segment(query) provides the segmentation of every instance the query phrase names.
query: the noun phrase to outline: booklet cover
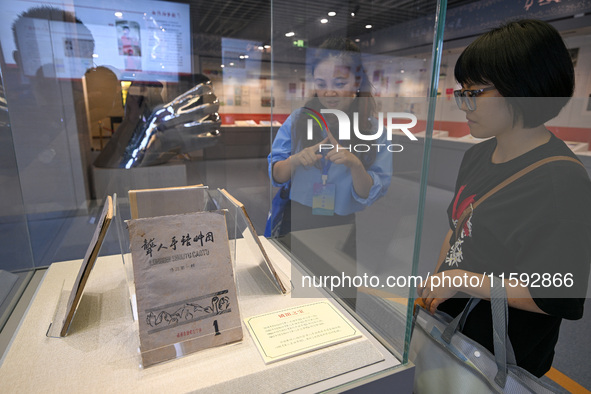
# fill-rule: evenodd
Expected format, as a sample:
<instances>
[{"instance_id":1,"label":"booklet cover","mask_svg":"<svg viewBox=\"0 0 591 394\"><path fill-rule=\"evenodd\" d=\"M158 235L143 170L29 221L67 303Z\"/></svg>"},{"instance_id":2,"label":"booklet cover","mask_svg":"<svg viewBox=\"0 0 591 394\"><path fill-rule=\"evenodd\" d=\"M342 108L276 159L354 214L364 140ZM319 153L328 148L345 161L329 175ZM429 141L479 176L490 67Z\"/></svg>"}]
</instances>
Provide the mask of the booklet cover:
<instances>
[{"instance_id":1,"label":"booklet cover","mask_svg":"<svg viewBox=\"0 0 591 394\"><path fill-rule=\"evenodd\" d=\"M128 220L137 302L141 357L144 367L200 350L241 340L243 336L225 218L225 211L211 211Z\"/></svg>"},{"instance_id":2,"label":"booklet cover","mask_svg":"<svg viewBox=\"0 0 591 394\"><path fill-rule=\"evenodd\" d=\"M101 246L114 215L114 206L112 196L107 196L104 206L91 241L88 248L69 297L60 329L59 333L54 331L56 327L52 322L47 334L49 336L66 336L70 327L81 299L86 283L97 259ZM58 305L57 310L57 315L60 316L64 305Z\"/></svg>"}]
</instances>

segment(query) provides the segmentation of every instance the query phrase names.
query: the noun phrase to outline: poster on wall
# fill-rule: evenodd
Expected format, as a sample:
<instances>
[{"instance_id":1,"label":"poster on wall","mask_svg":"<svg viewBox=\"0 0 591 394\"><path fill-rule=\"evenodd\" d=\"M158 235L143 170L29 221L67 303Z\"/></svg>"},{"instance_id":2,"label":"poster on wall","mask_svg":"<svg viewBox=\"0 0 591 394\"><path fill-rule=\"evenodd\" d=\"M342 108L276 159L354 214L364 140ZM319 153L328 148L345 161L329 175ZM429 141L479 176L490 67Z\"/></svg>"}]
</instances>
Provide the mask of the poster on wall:
<instances>
[{"instance_id":1,"label":"poster on wall","mask_svg":"<svg viewBox=\"0 0 591 394\"><path fill-rule=\"evenodd\" d=\"M188 4L150 0L141 2L124 0L105 0L98 4L91 0L54 0L44 1L42 7L26 0L3 2L3 11L0 15L0 40L5 61L8 66L18 66L13 54L20 48L27 48L26 55L20 58L25 76L36 76L40 71L62 79L79 79L87 69L97 66L106 66L115 72L120 80L137 81L177 81L179 75L192 73L191 50L190 13Z\"/></svg>"}]
</instances>

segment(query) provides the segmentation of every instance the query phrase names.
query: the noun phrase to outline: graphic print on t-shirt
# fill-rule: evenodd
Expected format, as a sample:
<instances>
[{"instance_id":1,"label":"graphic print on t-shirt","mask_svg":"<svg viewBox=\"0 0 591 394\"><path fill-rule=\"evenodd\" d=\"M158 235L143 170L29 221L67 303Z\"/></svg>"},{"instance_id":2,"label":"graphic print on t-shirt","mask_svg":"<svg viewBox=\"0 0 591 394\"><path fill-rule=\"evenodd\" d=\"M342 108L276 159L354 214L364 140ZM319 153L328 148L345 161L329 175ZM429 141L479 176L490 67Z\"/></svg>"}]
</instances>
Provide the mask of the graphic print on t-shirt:
<instances>
[{"instance_id":1,"label":"graphic print on t-shirt","mask_svg":"<svg viewBox=\"0 0 591 394\"><path fill-rule=\"evenodd\" d=\"M445 259L445 263L449 266L459 266L463 259L462 245L465 237L470 237L472 233L472 227L471 223L472 213L464 223L459 235L455 240L454 244L450 248ZM459 198L467 185L462 185L457 192L453 205L452 218L454 226L462 225L458 222L464 211L468 208L472 209L472 204L475 199L475 194L471 195L466 198L458 205Z\"/></svg>"}]
</instances>

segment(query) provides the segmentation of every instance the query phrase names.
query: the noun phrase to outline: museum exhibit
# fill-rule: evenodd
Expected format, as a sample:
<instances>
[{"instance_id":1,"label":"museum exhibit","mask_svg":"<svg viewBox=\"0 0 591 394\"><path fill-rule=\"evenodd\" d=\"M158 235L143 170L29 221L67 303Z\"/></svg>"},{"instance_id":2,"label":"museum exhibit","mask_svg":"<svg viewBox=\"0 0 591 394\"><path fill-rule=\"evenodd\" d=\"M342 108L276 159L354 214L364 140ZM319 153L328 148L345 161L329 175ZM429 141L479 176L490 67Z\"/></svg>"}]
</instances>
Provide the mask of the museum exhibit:
<instances>
[{"instance_id":1,"label":"museum exhibit","mask_svg":"<svg viewBox=\"0 0 591 394\"><path fill-rule=\"evenodd\" d=\"M4 0L0 18L0 126L2 141L0 188L0 393L62 392L277 393L353 392L357 393L590 392L591 315L583 306L591 294L591 0L357 0L320 2L276 0L122 0Z\"/></svg>"}]
</instances>

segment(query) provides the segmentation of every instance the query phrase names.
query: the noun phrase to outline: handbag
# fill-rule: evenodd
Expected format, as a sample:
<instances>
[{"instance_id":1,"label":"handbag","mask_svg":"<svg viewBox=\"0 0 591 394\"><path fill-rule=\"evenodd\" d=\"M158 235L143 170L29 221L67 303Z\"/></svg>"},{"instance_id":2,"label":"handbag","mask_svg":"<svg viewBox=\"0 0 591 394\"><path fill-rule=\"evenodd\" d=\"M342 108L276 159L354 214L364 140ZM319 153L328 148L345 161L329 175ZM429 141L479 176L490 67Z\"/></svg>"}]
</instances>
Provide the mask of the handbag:
<instances>
[{"instance_id":1,"label":"handbag","mask_svg":"<svg viewBox=\"0 0 591 394\"><path fill-rule=\"evenodd\" d=\"M268 214L264 235L267 238L271 237L276 238L284 234L280 234L281 227L283 222L284 214L286 210L287 206L290 202L290 195L291 181L289 181L278 190L272 201L270 210Z\"/></svg>"},{"instance_id":2,"label":"handbag","mask_svg":"<svg viewBox=\"0 0 591 394\"><path fill-rule=\"evenodd\" d=\"M516 365L514 352L507 335L508 307L505 289L500 278L494 276L491 285L491 307L493 323L494 355L486 348L460 332L469 313L480 300L471 297L462 313L453 319L449 315L439 311L432 315L419 305L416 307L413 323L412 338L408 357L415 365L414 393L552 393L556 392L552 387L522 368Z\"/></svg>"}]
</instances>

